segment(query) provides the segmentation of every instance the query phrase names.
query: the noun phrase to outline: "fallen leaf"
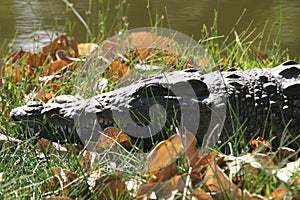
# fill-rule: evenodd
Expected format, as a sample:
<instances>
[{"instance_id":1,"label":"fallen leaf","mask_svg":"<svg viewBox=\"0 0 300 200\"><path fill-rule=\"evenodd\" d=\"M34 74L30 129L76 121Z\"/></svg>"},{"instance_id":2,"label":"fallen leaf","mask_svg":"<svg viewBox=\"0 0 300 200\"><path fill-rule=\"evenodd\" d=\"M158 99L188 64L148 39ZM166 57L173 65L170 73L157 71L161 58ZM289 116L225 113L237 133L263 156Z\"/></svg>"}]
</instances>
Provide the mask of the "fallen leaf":
<instances>
[{"instance_id":1,"label":"fallen leaf","mask_svg":"<svg viewBox=\"0 0 300 200\"><path fill-rule=\"evenodd\" d=\"M269 55L264 52L260 51L259 52L258 50L257 55L260 60L269 60Z\"/></svg>"},{"instance_id":2,"label":"fallen leaf","mask_svg":"<svg viewBox=\"0 0 300 200\"><path fill-rule=\"evenodd\" d=\"M53 172L55 176L51 179L51 182L50 187L48 185L48 189L49 188L57 186L58 182L60 184L58 185L64 186L76 179L78 176L72 172L68 170L60 168L61 167L54 167L53 169L52 167L52 172ZM69 189L70 188L66 187L63 190L63 194L66 195L68 193Z\"/></svg>"},{"instance_id":3,"label":"fallen leaf","mask_svg":"<svg viewBox=\"0 0 300 200\"><path fill-rule=\"evenodd\" d=\"M179 173L178 169L175 163L172 163L160 170L156 171L156 173L154 173L152 177L154 177L148 182L150 183L165 181L170 179Z\"/></svg>"},{"instance_id":4,"label":"fallen leaf","mask_svg":"<svg viewBox=\"0 0 300 200\"><path fill-rule=\"evenodd\" d=\"M187 186L190 190L192 185L190 177L189 179L187 175L178 175L167 181L152 183L143 184L140 189L137 199L141 199L145 196L150 196L152 192L156 194L155 195L158 199L170 197L174 191L177 191L182 193Z\"/></svg>"},{"instance_id":5,"label":"fallen leaf","mask_svg":"<svg viewBox=\"0 0 300 200\"><path fill-rule=\"evenodd\" d=\"M47 60L47 55L39 54L33 54L27 51L19 50L21 51L16 51L9 55L7 59L7 62L10 62L14 64L26 66L27 65L31 67L33 67L42 66Z\"/></svg>"},{"instance_id":6,"label":"fallen leaf","mask_svg":"<svg viewBox=\"0 0 300 200\"><path fill-rule=\"evenodd\" d=\"M141 49L136 49L132 50L130 54L131 54L130 57L131 55L131 59L135 59L139 58L137 59L141 61L148 59L146 58L150 56L148 55L154 54L155 49L153 48L139 48Z\"/></svg>"},{"instance_id":7,"label":"fallen leaf","mask_svg":"<svg viewBox=\"0 0 300 200\"><path fill-rule=\"evenodd\" d=\"M60 36L47 45L41 48L44 55L50 55L53 59L54 61L56 58L55 53L59 50L65 50L73 57L78 57L78 50L76 41L73 39L72 39L69 41L67 36L65 35L60 35Z\"/></svg>"},{"instance_id":8,"label":"fallen leaf","mask_svg":"<svg viewBox=\"0 0 300 200\"><path fill-rule=\"evenodd\" d=\"M124 132L118 128L114 127L109 127L105 129L104 129L103 133L100 137L98 141L96 146L96 150L98 151L105 148L118 145L116 143L116 142L118 143L126 149L132 149L133 146L130 137Z\"/></svg>"},{"instance_id":9,"label":"fallen leaf","mask_svg":"<svg viewBox=\"0 0 300 200\"><path fill-rule=\"evenodd\" d=\"M47 139L43 138L41 138L35 145L35 150L37 150L43 152L53 152L57 151L62 152L67 152L67 148L64 147L64 146L57 143L52 142Z\"/></svg>"},{"instance_id":10,"label":"fallen leaf","mask_svg":"<svg viewBox=\"0 0 300 200\"><path fill-rule=\"evenodd\" d=\"M43 74L45 76L47 76L52 75L61 70L65 67L69 65L69 63L63 60L57 60L53 62L48 64L45 68Z\"/></svg>"},{"instance_id":11,"label":"fallen leaf","mask_svg":"<svg viewBox=\"0 0 300 200\"><path fill-rule=\"evenodd\" d=\"M39 155L41 157L45 157L45 154L50 153L57 154L64 154L69 153L72 151L74 151L74 153L79 153L82 149L83 147L79 145L75 144L60 144L56 142L52 142L47 139L43 138L42 138L34 145L35 149Z\"/></svg>"},{"instance_id":12,"label":"fallen leaf","mask_svg":"<svg viewBox=\"0 0 300 200\"><path fill-rule=\"evenodd\" d=\"M104 175L99 178L95 181L95 185L93 189L96 194L98 194L98 199L120 199L120 197L127 194L126 186L125 183L122 178L122 173L117 172L116 174L108 175Z\"/></svg>"},{"instance_id":13,"label":"fallen leaf","mask_svg":"<svg viewBox=\"0 0 300 200\"><path fill-rule=\"evenodd\" d=\"M261 137L257 137L255 140L251 140L251 142L252 152L258 151L262 153L265 153L270 151L271 147L269 142L265 139Z\"/></svg>"},{"instance_id":14,"label":"fallen leaf","mask_svg":"<svg viewBox=\"0 0 300 200\"><path fill-rule=\"evenodd\" d=\"M147 159L148 173L156 173L160 170L164 168L168 165L169 165L171 161L177 159L182 152L183 150L183 144L181 139L181 135L176 134L167 139L163 141L162 141L156 145L152 151L148 154Z\"/></svg>"},{"instance_id":15,"label":"fallen leaf","mask_svg":"<svg viewBox=\"0 0 300 200\"><path fill-rule=\"evenodd\" d=\"M6 77L6 80L10 80L16 82L14 83L22 81L31 77L34 75L34 71L31 66L26 65L22 66L18 65L16 66L7 66L2 69L3 72L2 73L3 77Z\"/></svg>"},{"instance_id":16,"label":"fallen leaf","mask_svg":"<svg viewBox=\"0 0 300 200\"><path fill-rule=\"evenodd\" d=\"M216 193L216 195L214 195L214 198L219 199L229 199L233 197L235 199L240 199L241 197L242 192L240 190L229 178L219 167L216 163L211 163L208 168L205 175L204 180L205 186L209 192Z\"/></svg>"},{"instance_id":17,"label":"fallen leaf","mask_svg":"<svg viewBox=\"0 0 300 200\"><path fill-rule=\"evenodd\" d=\"M154 47L158 49L166 50L169 52L176 52L174 45L175 46L176 45L176 41L170 38L161 36L156 34L144 31L139 31L141 32L134 32L130 33L123 44L125 49L128 49L128 47L135 48L133 49L138 49Z\"/></svg>"},{"instance_id":18,"label":"fallen leaf","mask_svg":"<svg viewBox=\"0 0 300 200\"><path fill-rule=\"evenodd\" d=\"M300 176L296 177L298 178L293 182L293 185L300 185Z\"/></svg>"},{"instance_id":19,"label":"fallen leaf","mask_svg":"<svg viewBox=\"0 0 300 200\"><path fill-rule=\"evenodd\" d=\"M187 130L185 132L185 139L186 137L185 144L186 152L185 152L187 160L189 161L189 165L192 169L192 172L198 172L203 173L207 168L209 164L214 162L216 157L217 157L217 152L215 152L203 154L202 153L198 147L197 149L196 143L197 145L197 140L194 134Z\"/></svg>"},{"instance_id":20,"label":"fallen leaf","mask_svg":"<svg viewBox=\"0 0 300 200\"><path fill-rule=\"evenodd\" d=\"M78 54L84 56L89 56L97 47L98 49L98 45L94 43L80 43L80 45L79 43L77 47L78 49Z\"/></svg>"},{"instance_id":21,"label":"fallen leaf","mask_svg":"<svg viewBox=\"0 0 300 200\"><path fill-rule=\"evenodd\" d=\"M279 160L288 159L290 161L296 161L298 158L298 153L293 149L286 147L280 147L276 150L278 150L278 156Z\"/></svg>"},{"instance_id":22,"label":"fallen leaf","mask_svg":"<svg viewBox=\"0 0 300 200\"><path fill-rule=\"evenodd\" d=\"M213 199L211 195L206 193L205 191L200 188L199 188L193 191L193 197L195 197L199 200L213 200Z\"/></svg>"},{"instance_id":23,"label":"fallen leaf","mask_svg":"<svg viewBox=\"0 0 300 200\"><path fill-rule=\"evenodd\" d=\"M270 194L266 196L265 195L265 199L280 200L286 199L284 198L288 193L288 189L286 188L280 188L278 189L277 189Z\"/></svg>"},{"instance_id":24,"label":"fallen leaf","mask_svg":"<svg viewBox=\"0 0 300 200\"><path fill-rule=\"evenodd\" d=\"M300 164L300 159L296 160L297 161L287 163L286 167L284 167L276 171L274 170L273 174L274 173L275 173L277 177L278 178L282 181L284 182L288 182L291 177L292 177L294 173L298 173L299 172Z\"/></svg>"},{"instance_id":25,"label":"fallen leaf","mask_svg":"<svg viewBox=\"0 0 300 200\"><path fill-rule=\"evenodd\" d=\"M36 98L37 98L42 101L44 102L48 102L54 95L54 94L53 92L47 93L45 93L45 87L41 87L40 89L36 94Z\"/></svg>"},{"instance_id":26,"label":"fallen leaf","mask_svg":"<svg viewBox=\"0 0 300 200\"><path fill-rule=\"evenodd\" d=\"M185 139L185 144L186 152L185 150L186 157L189 162L189 166L192 167L192 171L201 170L199 169L207 163L203 157L202 153L200 151L197 147L196 144L197 144L197 140L194 134L187 130L185 130L185 135L186 141Z\"/></svg>"},{"instance_id":27,"label":"fallen leaf","mask_svg":"<svg viewBox=\"0 0 300 200\"><path fill-rule=\"evenodd\" d=\"M112 80L117 81L121 79L125 74L129 72L130 68L125 64L120 61L116 60L114 61L113 61L109 67L107 74L108 79L109 78L112 78Z\"/></svg>"}]
</instances>

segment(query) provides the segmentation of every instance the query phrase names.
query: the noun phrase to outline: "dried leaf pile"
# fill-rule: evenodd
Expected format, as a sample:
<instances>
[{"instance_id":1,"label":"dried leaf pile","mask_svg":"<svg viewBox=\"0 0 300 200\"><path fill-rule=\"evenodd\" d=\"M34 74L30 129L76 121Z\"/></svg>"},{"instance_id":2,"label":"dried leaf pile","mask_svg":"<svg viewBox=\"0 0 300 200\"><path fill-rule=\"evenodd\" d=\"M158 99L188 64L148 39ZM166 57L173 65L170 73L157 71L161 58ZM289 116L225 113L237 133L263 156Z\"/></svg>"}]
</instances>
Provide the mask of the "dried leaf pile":
<instances>
[{"instance_id":1,"label":"dried leaf pile","mask_svg":"<svg viewBox=\"0 0 300 200\"><path fill-rule=\"evenodd\" d=\"M34 149L41 160L50 155L74 155L79 155L79 164L84 167L83 173L77 173L58 167L52 168L53 176L48 184L43 185L43 191L53 194L42 199L70 199L93 196L99 199L121 199L125 198L136 199L239 199L261 200L268 199L298 199L300 195L300 175L295 176L300 166L300 160L292 149L281 148L274 151L264 139L260 138L251 141L252 151L241 156L223 155L217 152L203 153L196 145L196 140L193 134L186 130L185 139L176 134L156 145L147 155L145 162L147 166L147 170L143 174L141 170L134 173L122 170L122 166L112 162L108 167L95 167L101 158L99 152L109 149L113 146L120 145L126 149L135 148L126 133L114 127L109 127L104 132L104 137L100 138L95 152L84 150L82 146L71 144L61 144L41 138L35 145ZM20 141L6 137L1 137L3 142L7 145ZM0 180L5 183L5 177L3 173ZM272 190L267 186L276 185ZM281 165L284 161L288 161L286 165ZM72 191L77 191L75 197Z\"/></svg>"}]
</instances>

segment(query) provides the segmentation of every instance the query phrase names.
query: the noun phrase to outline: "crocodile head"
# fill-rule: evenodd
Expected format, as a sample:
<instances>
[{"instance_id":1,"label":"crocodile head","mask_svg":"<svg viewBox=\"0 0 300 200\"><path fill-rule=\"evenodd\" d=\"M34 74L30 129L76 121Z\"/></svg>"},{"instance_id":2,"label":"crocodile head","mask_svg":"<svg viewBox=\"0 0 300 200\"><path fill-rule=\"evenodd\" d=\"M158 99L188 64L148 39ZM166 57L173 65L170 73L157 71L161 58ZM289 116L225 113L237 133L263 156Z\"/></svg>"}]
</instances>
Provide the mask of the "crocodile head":
<instances>
[{"instance_id":1,"label":"crocodile head","mask_svg":"<svg viewBox=\"0 0 300 200\"><path fill-rule=\"evenodd\" d=\"M117 126L134 138L143 138L143 141L159 141L159 138L167 131L173 128L186 128L195 133L205 133L210 129L215 129L214 125L222 122L223 118L214 116L214 122L210 128L209 124L212 120L212 109L219 109L216 113L221 113L224 115L226 105L224 84L221 83L220 74L217 72L204 75L201 71L191 69L187 70L167 73L144 78L126 87L119 88L111 92L105 93L86 100L84 109L76 110L76 120L73 115L63 115L73 117L73 121L77 122L77 131L81 138L87 139L92 133L98 137L96 133L102 132L103 129L109 126ZM63 110L69 111L71 109L68 108Z\"/></svg>"}]
</instances>

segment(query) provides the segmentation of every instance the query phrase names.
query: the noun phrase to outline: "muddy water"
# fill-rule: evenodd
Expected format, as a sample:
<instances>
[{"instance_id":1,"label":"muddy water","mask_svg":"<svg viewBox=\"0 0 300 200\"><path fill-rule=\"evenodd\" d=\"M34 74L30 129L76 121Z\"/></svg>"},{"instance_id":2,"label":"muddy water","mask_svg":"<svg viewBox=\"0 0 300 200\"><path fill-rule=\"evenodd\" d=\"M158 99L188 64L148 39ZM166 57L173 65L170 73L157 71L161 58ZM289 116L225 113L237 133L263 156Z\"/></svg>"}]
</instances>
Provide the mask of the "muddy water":
<instances>
[{"instance_id":1,"label":"muddy water","mask_svg":"<svg viewBox=\"0 0 300 200\"><path fill-rule=\"evenodd\" d=\"M289 0L280 2L280 0L191 0L152 0L147 10L147 0L127 0L128 9L127 14L130 28L150 26L150 17L155 20L155 17L162 18L162 22L165 27L169 27L173 29L198 39L200 38L201 30L205 23L208 28L212 26L214 18L214 11L219 9L218 20L218 32L220 36L226 37L245 9L246 11L241 21L236 28L238 35L251 23L250 31L255 30L253 37L266 28L262 40L262 50L270 34L270 39L268 43L271 44L277 37L282 43L282 48L288 49L292 56L300 56L300 1ZM78 42L84 42L88 40L85 28L75 15L70 12L66 14L66 4L61 0L29 0L25 1L15 0L2 0L0 7L0 42L9 41L15 37L16 41L14 45L15 48L21 47L34 51L35 47L42 46L39 42L46 43L58 32L65 32L65 27L66 17L76 24L73 33ZM73 0L72 3L81 16L87 20L91 26L92 32L99 32L97 18L102 5L100 0ZM109 19L113 19L113 17L116 13L115 8L119 0L110 0L110 8ZM92 6L90 15L86 15L91 2ZM272 48L268 47L269 53L272 53ZM259 48L259 40L257 44Z\"/></svg>"}]
</instances>

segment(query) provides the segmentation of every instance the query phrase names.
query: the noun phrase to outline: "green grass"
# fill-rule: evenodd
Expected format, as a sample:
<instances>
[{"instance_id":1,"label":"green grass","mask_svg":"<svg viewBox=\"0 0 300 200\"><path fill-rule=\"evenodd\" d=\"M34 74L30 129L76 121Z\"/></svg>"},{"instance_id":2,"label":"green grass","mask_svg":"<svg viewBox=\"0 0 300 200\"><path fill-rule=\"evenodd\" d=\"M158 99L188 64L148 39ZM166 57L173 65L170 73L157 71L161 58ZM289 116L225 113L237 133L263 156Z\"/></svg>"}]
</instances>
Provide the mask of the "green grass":
<instances>
[{"instance_id":1,"label":"green grass","mask_svg":"<svg viewBox=\"0 0 300 200\"><path fill-rule=\"evenodd\" d=\"M86 162L82 156L83 151L79 154L70 151L64 155L51 152L45 153L45 158L39 158L34 149L35 138L28 134L17 129L16 125L9 120L9 113L13 108L24 105L25 101L24 97L29 93L28 88L33 89L31 86L39 85L37 77L23 82L14 83L12 80L8 82L6 77L5 82L0 89L0 100L2 112L0 116L0 133L22 139L22 142L8 146L0 145L0 172L4 172L4 180L0 180L0 196L4 199L27 199L31 198L36 199L48 195L63 195L60 184L48 188L54 175L52 171L52 167L59 167L70 170L79 176L78 182L68 191L68 195L74 198L81 194L81 199L94 198L98 195L99 191L85 193L88 186L84 171ZM210 53L219 70L225 70L233 67L246 70L256 67L260 68L267 67L273 67L288 59L289 55L275 45L269 52L267 48L268 43L280 44L280 34L274 42L270 37L270 32L265 29L257 32L250 23L247 29L238 35L236 35L235 28L226 36L222 37L218 35L217 18L218 12L215 12L216 17L211 29L208 25L203 25L201 43ZM109 25L107 20L108 10L104 5L98 16L101 27L99 34L95 29L87 29L86 41L102 41L112 35L118 30L127 30L128 24L123 17L126 10L122 4L118 11L115 20ZM273 175L262 173L254 181L250 174L245 181L245 188L254 193L269 194L273 189L278 187L278 181ZM239 137L243 135L243 125L241 125L238 132L241 133L232 140L237 141L232 143L235 156L247 150L244 139ZM127 180L131 177L144 173L143 167L137 171L131 170L125 170L123 179ZM106 166L105 157L107 153L100 154L100 159L90 171ZM60 88L57 94L68 94L71 83L61 82ZM0 61L4 62L13 48L6 48L2 44ZM65 30L71 37L74 27L74 23L67 18ZM117 155L125 164L131 152L123 151ZM270 59L266 60L261 60L256 56L259 51L268 52ZM132 198L126 194L120 194L123 200ZM184 163L180 166L183 172L188 172ZM230 42L229 39L233 34L236 40ZM136 159L131 159L135 165L140 160ZM158 27L160 18L153 23ZM242 20L242 16L236 23L236 27ZM89 19L83 22L92 27L89 23ZM113 88L114 83L112 82L110 88ZM252 184L247 186L247 181ZM241 152L241 147L245 149ZM66 10L70 11L68 6ZM77 16L82 20L81 16ZM255 45L258 41L259 45Z\"/></svg>"}]
</instances>

